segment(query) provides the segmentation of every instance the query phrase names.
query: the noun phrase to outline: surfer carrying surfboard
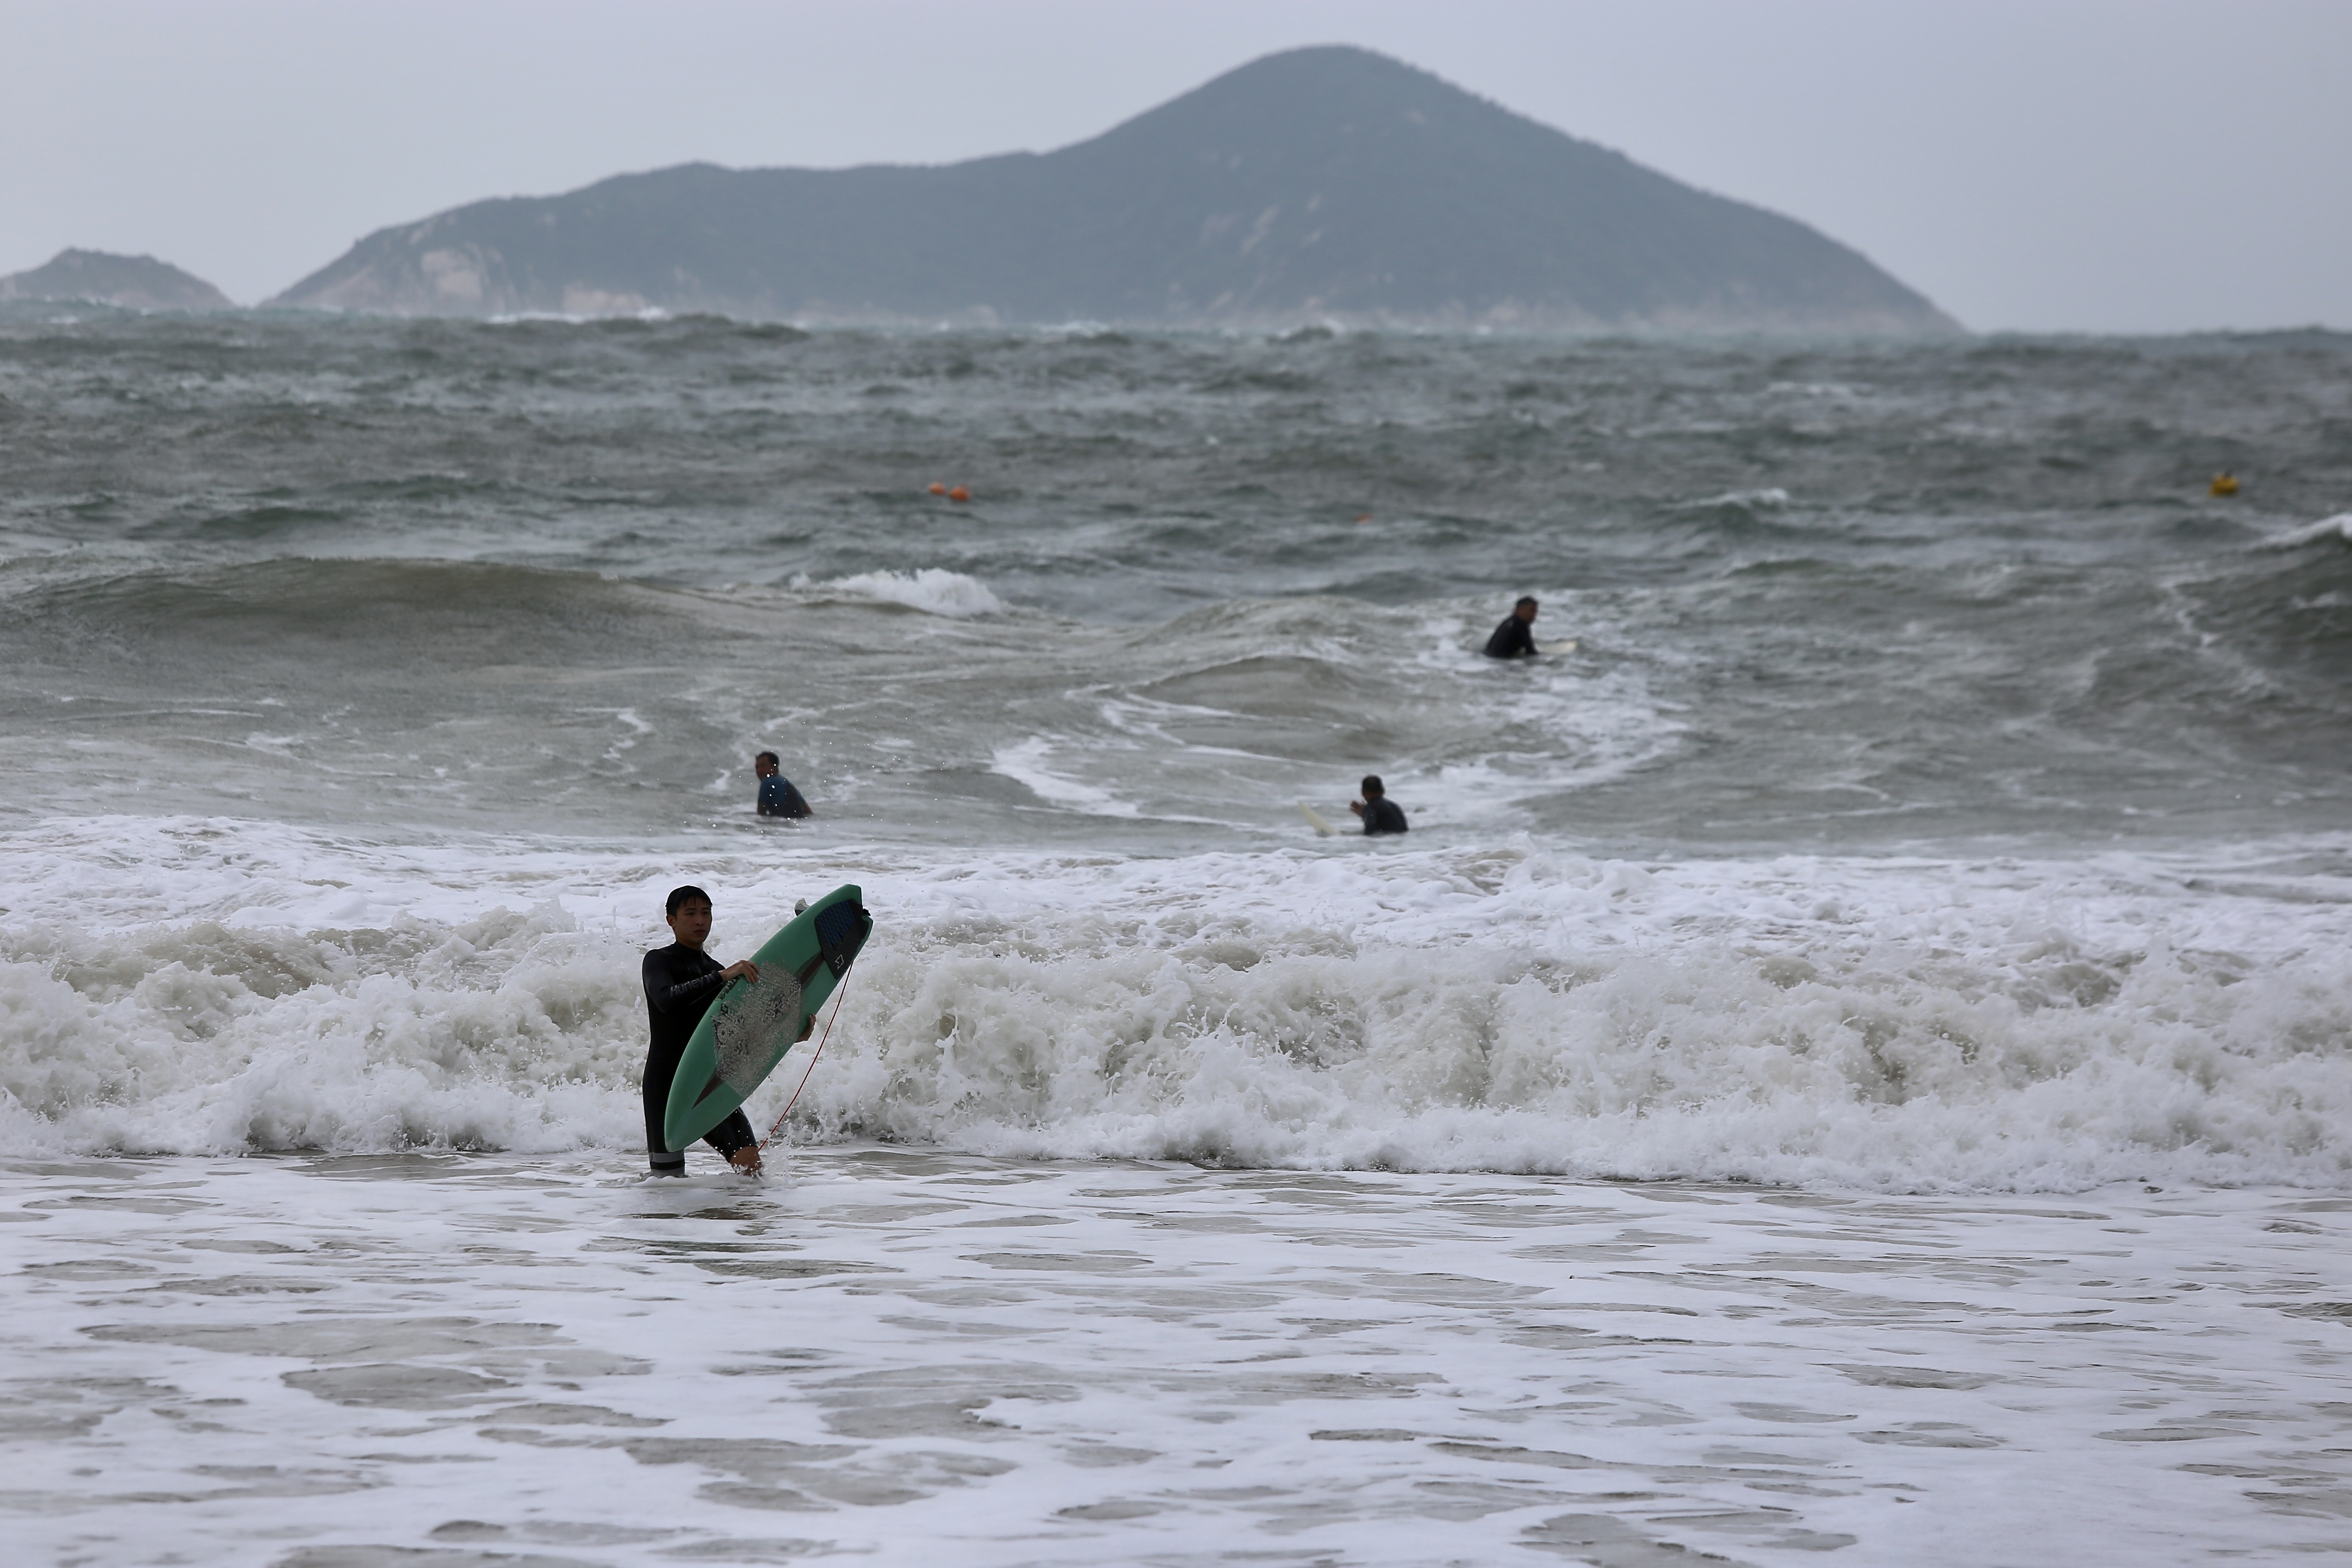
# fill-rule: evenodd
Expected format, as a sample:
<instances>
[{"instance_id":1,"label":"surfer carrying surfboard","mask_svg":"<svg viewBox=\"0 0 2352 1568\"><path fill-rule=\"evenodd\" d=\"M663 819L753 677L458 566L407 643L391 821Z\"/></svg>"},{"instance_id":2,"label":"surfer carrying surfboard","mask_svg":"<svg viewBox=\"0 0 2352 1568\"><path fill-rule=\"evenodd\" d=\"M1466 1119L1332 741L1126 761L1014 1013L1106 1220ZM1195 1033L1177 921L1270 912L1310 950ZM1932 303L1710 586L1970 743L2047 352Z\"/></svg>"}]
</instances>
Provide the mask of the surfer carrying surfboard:
<instances>
[{"instance_id":1,"label":"surfer carrying surfboard","mask_svg":"<svg viewBox=\"0 0 2352 1568\"><path fill-rule=\"evenodd\" d=\"M666 1111L678 1062L703 1016L729 981L740 976L758 983L758 966L747 959L723 967L702 950L712 925L712 902L704 889L688 885L672 890L666 900L666 920L677 941L646 954L642 973L650 1024L649 1053L641 1085L646 1117L649 1166L656 1175L684 1175L685 1153L668 1151L665 1140ZM703 1139L744 1173L756 1175L761 1170L759 1140L740 1109L715 1126Z\"/></svg>"},{"instance_id":2,"label":"surfer carrying surfboard","mask_svg":"<svg viewBox=\"0 0 2352 1568\"><path fill-rule=\"evenodd\" d=\"M1535 656L1538 650L1532 639L1531 626L1538 609L1538 602L1533 595L1518 598L1511 615L1497 626L1483 651L1487 658L1507 658Z\"/></svg>"}]
</instances>

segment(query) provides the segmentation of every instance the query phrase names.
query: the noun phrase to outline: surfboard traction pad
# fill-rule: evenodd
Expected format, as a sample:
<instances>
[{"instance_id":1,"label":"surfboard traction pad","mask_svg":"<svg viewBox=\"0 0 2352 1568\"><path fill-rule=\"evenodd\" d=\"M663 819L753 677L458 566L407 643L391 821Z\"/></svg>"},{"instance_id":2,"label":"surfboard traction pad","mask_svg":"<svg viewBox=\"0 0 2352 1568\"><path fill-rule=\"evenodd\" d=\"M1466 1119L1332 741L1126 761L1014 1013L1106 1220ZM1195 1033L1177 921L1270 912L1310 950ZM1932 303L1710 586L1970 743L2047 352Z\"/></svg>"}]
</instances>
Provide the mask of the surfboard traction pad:
<instances>
[{"instance_id":1,"label":"surfboard traction pad","mask_svg":"<svg viewBox=\"0 0 2352 1568\"><path fill-rule=\"evenodd\" d=\"M768 973L757 984L740 980L730 984L713 1003L706 1020L711 1027L715 1068L691 1101L695 1121L713 1093L729 1093L736 1102L710 1119L712 1125L748 1099L791 1047L813 1031L814 1008L803 1007L819 968L829 972L826 992L848 971L872 931L872 920L855 889L843 889L814 910L810 922L819 950L793 973ZM798 923L797 919L770 940L772 947Z\"/></svg>"},{"instance_id":2,"label":"surfboard traction pad","mask_svg":"<svg viewBox=\"0 0 2352 1568\"><path fill-rule=\"evenodd\" d=\"M747 1098L764 1078L776 1053L776 1035L799 1026L803 988L796 977L787 977L747 986L714 1002L712 1012L719 1081L735 1093Z\"/></svg>"}]
</instances>

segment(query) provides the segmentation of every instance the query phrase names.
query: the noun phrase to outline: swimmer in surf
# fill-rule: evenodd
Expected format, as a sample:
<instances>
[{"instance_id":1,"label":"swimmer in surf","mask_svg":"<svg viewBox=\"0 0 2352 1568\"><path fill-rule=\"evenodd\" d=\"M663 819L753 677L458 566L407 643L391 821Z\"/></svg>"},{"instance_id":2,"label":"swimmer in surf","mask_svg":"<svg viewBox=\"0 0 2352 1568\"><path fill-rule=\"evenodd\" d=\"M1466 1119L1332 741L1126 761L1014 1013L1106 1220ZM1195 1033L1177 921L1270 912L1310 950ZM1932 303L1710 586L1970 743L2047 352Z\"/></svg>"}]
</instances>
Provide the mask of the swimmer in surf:
<instances>
[{"instance_id":1,"label":"swimmer in surf","mask_svg":"<svg viewBox=\"0 0 2352 1568\"><path fill-rule=\"evenodd\" d=\"M1365 835L1402 834L1410 830L1405 815L1397 805L1386 798L1382 780L1377 775L1367 775L1360 782L1363 798L1350 803L1349 809L1363 821Z\"/></svg>"},{"instance_id":2,"label":"swimmer in surf","mask_svg":"<svg viewBox=\"0 0 2352 1568\"><path fill-rule=\"evenodd\" d=\"M780 760L775 752L762 751L755 760L755 774L760 781L757 809L760 816L803 818L813 816L812 809L806 800L780 771Z\"/></svg>"},{"instance_id":3,"label":"swimmer in surf","mask_svg":"<svg viewBox=\"0 0 2352 1568\"><path fill-rule=\"evenodd\" d=\"M1538 651L1531 636L1531 625L1538 613L1538 602L1534 596L1523 596L1517 601L1513 613L1499 625L1483 650L1486 658L1507 658L1535 656Z\"/></svg>"},{"instance_id":4,"label":"swimmer in surf","mask_svg":"<svg viewBox=\"0 0 2352 1568\"><path fill-rule=\"evenodd\" d=\"M641 1082L650 1170L656 1175L685 1175L685 1154L666 1149L665 1122L672 1082L685 1048L709 1005L728 982L740 976L758 982L758 967L748 959L723 967L702 950L713 922L710 897L697 886L683 886L670 892L666 902L666 919L677 941L645 955L642 974L651 1027L648 1058ZM762 1169L758 1141L746 1117L738 1109L707 1134L704 1141L720 1152L740 1173L756 1175Z\"/></svg>"}]
</instances>

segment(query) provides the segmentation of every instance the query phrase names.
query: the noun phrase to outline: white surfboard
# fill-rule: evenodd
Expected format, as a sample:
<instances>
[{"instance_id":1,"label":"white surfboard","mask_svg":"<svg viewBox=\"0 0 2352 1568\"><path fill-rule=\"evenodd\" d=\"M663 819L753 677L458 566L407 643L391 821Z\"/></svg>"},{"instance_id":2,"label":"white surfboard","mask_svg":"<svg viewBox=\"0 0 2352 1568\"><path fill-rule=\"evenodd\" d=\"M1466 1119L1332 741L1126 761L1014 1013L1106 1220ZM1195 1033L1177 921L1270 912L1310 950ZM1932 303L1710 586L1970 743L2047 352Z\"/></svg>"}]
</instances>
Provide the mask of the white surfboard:
<instances>
[{"instance_id":1,"label":"white surfboard","mask_svg":"<svg viewBox=\"0 0 2352 1568\"><path fill-rule=\"evenodd\" d=\"M1300 814L1319 837L1328 837L1336 834L1338 829L1302 800L1297 803Z\"/></svg>"}]
</instances>

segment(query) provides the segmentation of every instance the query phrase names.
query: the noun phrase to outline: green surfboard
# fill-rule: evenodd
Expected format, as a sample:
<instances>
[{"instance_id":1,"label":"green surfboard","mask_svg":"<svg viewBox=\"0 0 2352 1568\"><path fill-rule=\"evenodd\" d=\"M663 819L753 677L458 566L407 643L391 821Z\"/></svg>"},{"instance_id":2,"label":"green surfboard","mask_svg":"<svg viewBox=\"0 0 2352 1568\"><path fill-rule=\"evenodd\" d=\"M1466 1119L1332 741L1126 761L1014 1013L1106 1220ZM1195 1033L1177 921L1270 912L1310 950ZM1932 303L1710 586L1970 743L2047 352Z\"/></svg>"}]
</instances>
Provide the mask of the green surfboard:
<instances>
[{"instance_id":1,"label":"green surfboard","mask_svg":"<svg viewBox=\"0 0 2352 1568\"><path fill-rule=\"evenodd\" d=\"M796 1043L810 1035L815 1016L854 962L873 930L857 885L844 885L811 904L752 955L761 976L757 984L740 977L728 983L706 1012L685 1048L672 1082L665 1115L664 1139L670 1152L685 1151L747 1100Z\"/></svg>"}]
</instances>

